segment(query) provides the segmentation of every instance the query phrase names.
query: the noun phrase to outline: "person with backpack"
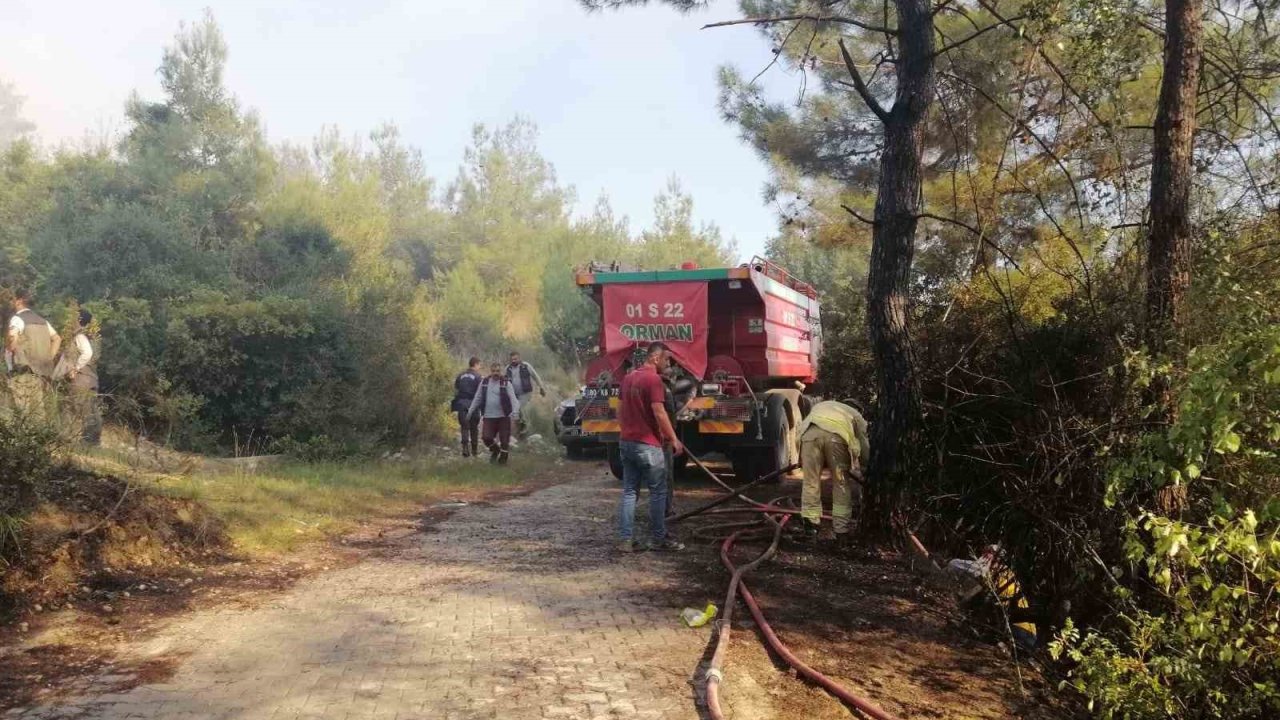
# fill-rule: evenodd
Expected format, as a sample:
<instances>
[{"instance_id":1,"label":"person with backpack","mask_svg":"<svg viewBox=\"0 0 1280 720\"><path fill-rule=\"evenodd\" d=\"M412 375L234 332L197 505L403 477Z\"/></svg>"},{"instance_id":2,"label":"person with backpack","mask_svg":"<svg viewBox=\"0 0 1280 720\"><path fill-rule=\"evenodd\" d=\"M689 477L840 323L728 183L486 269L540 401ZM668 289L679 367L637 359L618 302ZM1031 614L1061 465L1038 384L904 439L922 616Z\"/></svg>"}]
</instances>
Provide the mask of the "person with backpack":
<instances>
[{"instance_id":1,"label":"person with backpack","mask_svg":"<svg viewBox=\"0 0 1280 720\"><path fill-rule=\"evenodd\" d=\"M520 354L513 350L509 356L509 363L506 369L506 376L508 381L514 388L521 410L518 420L516 433L518 438L523 439L527 429L526 421L523 410L528 405L535 383L542 397L546 397L546 389L535 369L527 362L522 362Z\"/></svg>"},{"instance_id":2,"label":"person with backpack","mask_svg":"<svg viewBox=\"0 0 1280 720\"><path fill-rule=\"evenodd\" d=\"M489 450L491 463L506 464L509 458L509 454L512 425L519 412L520 404L512 385L502 371L502 366L495 361L490 368L490 375L481 382L468 411L469 416L479 415L482 419L482 441Z\"/></svg>"},{"instance_id":3,"label":"person with backpack","mask_svg":"<svg viewBox=\"0 0 1280 720\"><path fill-rule=\"evenodd\" d=\"M474 356L469 359L468 368L457 376L454 383L455 394L450 407L456 414L460 427L462 454L464 458L478 455L478 448L480 419L478 415L471 415L470 409L483 377L480 370L481 362L479 358Z\"/></svg>"}]
</instances>

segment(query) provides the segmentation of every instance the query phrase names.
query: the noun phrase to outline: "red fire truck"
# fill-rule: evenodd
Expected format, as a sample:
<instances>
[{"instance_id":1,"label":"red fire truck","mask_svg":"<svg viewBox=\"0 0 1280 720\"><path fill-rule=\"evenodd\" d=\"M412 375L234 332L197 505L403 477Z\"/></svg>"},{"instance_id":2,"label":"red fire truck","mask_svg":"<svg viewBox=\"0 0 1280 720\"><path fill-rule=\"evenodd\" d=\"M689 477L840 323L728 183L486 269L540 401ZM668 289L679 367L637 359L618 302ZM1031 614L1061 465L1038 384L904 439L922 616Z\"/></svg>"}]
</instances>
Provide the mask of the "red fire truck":
<instances>
[{"instance_id":1,"label":"red fire truck","mask_svg":"<svg viewBox=\"0 0 1280 720\"><path fill-rule=\"evenodd\" d=\"M616 476L622 475L618 454L618 386L647 343L660 340L672 348L675 364L666 384L670 392L669 406L682 442L695 454L718 452L728 456L739 479L754 479L793 462L797 457L795 429L809 408L804 388L816 381L821 344L819 301L813 288L766 259L756 258L746 265L729 268L699 268L689 263L677 270L638 271L596 266L577 271L576 282L601 306L600 355L587 366L584 390L576 408L583 436L592 436L607 445L611 468Z\"/></svg>"}]
</instances>

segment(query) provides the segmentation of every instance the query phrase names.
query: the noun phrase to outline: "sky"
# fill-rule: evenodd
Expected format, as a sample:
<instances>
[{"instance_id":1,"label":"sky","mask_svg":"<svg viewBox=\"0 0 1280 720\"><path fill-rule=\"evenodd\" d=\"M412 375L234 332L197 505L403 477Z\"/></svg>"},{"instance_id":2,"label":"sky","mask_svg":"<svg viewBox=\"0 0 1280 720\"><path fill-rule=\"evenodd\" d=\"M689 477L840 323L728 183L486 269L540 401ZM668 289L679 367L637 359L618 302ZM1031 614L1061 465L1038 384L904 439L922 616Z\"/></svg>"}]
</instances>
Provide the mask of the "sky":
<instances>
[{"instance_id":1,"label":"sky","mask_svg":"<svg viewBox=\"0 0 1280 720\"><path fill-rule=\"evenodd\" d=\"M522 115L540 128L540 151L555 165L560 182L576 187L580 212L587 212L603 192L636 231L650 224L653 198L674 174L694 198L696 221L716 223L745 257L760 251L777 224L761 197L768 169L717 112L717 68L730 63L754 74L770 60L769 44L749 27L700 30L704 23L739 17L735 1L717 0L709 9L683 16L662 5L588 14L573 0L124 0L67 2L56 0L0 0L0 76L27 98L23 113L46 145L119 135L124 129L123 106L131 91L150 99L161 96L156 71L163 50L183 21L196 21L210 7L230 47L225 81L244 107L257 110L272 142L310 140L325 126L336 126L346 135L364 135L385 121L398 125L407 141L422 151L430 173L445 183L455 175L474 124L500 125ZM763 81L784 88L792 81L776 69Z\"/></svg>"}]
</instances>

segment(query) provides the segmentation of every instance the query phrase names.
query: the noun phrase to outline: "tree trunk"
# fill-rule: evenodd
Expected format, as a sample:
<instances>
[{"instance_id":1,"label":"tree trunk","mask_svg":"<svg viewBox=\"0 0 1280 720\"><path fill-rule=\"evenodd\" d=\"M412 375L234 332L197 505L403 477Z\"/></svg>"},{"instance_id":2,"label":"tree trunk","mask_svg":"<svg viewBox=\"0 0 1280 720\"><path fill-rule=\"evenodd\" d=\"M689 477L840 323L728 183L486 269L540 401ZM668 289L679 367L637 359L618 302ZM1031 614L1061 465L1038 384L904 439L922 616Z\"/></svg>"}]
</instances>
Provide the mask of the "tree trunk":
<instances>
[{"instance_id":1,"label":"tree trunk","mask_svg":"<svg viewBox=\"0 0 1280 720\"><path fill-rule=\"evenodd\" d=\"M1152 173L1150 191L1150 232L1148 240L1145 338L1148 351L1157 358L1165 357L1180 338L1184 298L1190 281L1189 260L1191 232L1190 197L1193 174L1192 161L1202 43L1202 7L1199 0L1166 0L1165 39L1162 82L1154 128ZM1176 409L1169 378L1162 374L1153 379L1148 398L1156 408L1152 419L1161 424L1172 422ZM1165 486L1156 490L1155 503L1160 511L1172 516L1179 515L1186 502L1185 487Z\"/></svg>"},{"instance_id":2,"label":"tree trunk","mask_svg":"<svg viewBox=\"0 0 1280 720\"><path fill-rule=\"evenodd\" d=\"M1199 0L1166 0L1166 32L1161 89L1154 127L1152 176L1150 190L1150 232L1148 240L1146 307L1147 318L1146 339L1149 351L1157 355L1163 354L1177 337L1181 322L1183 300L1189 283L1190 195L1192 180L1192 159L1202 41L1202 8Z\"/></svg>"},{"instance_id":3,"label":"tree trunk","mask_svg":"<svg viewBox=\"0 0 1280 720\"><path fill-rule=\"evenodd\" d=\"M921 198L921 163L924 125L935 94L933 21L928 0L896 0L900 52L895 100L884 121L884 148L881 158L867 289L869 334L877 370L878 392L877 413L871 426L872 455L868 474L868 503L863 528L872 539L889 540L900 502L904 471L903 452L917 425L919 402L909 330L911 271Z\"/></svg>"}]
</instances>

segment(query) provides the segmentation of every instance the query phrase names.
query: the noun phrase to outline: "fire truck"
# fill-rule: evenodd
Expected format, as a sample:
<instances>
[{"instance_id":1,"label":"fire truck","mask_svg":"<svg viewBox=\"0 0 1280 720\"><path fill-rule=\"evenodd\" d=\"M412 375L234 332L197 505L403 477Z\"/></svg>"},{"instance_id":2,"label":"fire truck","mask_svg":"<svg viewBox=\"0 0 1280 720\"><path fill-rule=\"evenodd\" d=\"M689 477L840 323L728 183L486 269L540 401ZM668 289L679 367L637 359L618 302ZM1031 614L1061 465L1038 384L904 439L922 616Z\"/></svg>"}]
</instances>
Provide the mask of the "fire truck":
<instances>
[{"instance_id":1,"label":"fire truck","mask_svg":"<svg viewBox=\"0 0 1280 720\"><path fill-rule=\"evenodd\" d=\"M620 478L618 392L622 378L642 357L645 346L658 340L672 348L673 367L664 380L668 390L668 408L681 441L696 455L715 452L728 456L739 479L755 479L798 460L796 429L811 404L804 389L816 381L821 347L820 305L815 290L774 263L758 257L740 267L700 268L690 262L675 270L643 271L596 264L576 271L576 282L601 308L599 355L588 364L577 409L582 434L606 445L612 473ZM676 458L677 471L684 459Z\"/></svg>"}]
</instances>

